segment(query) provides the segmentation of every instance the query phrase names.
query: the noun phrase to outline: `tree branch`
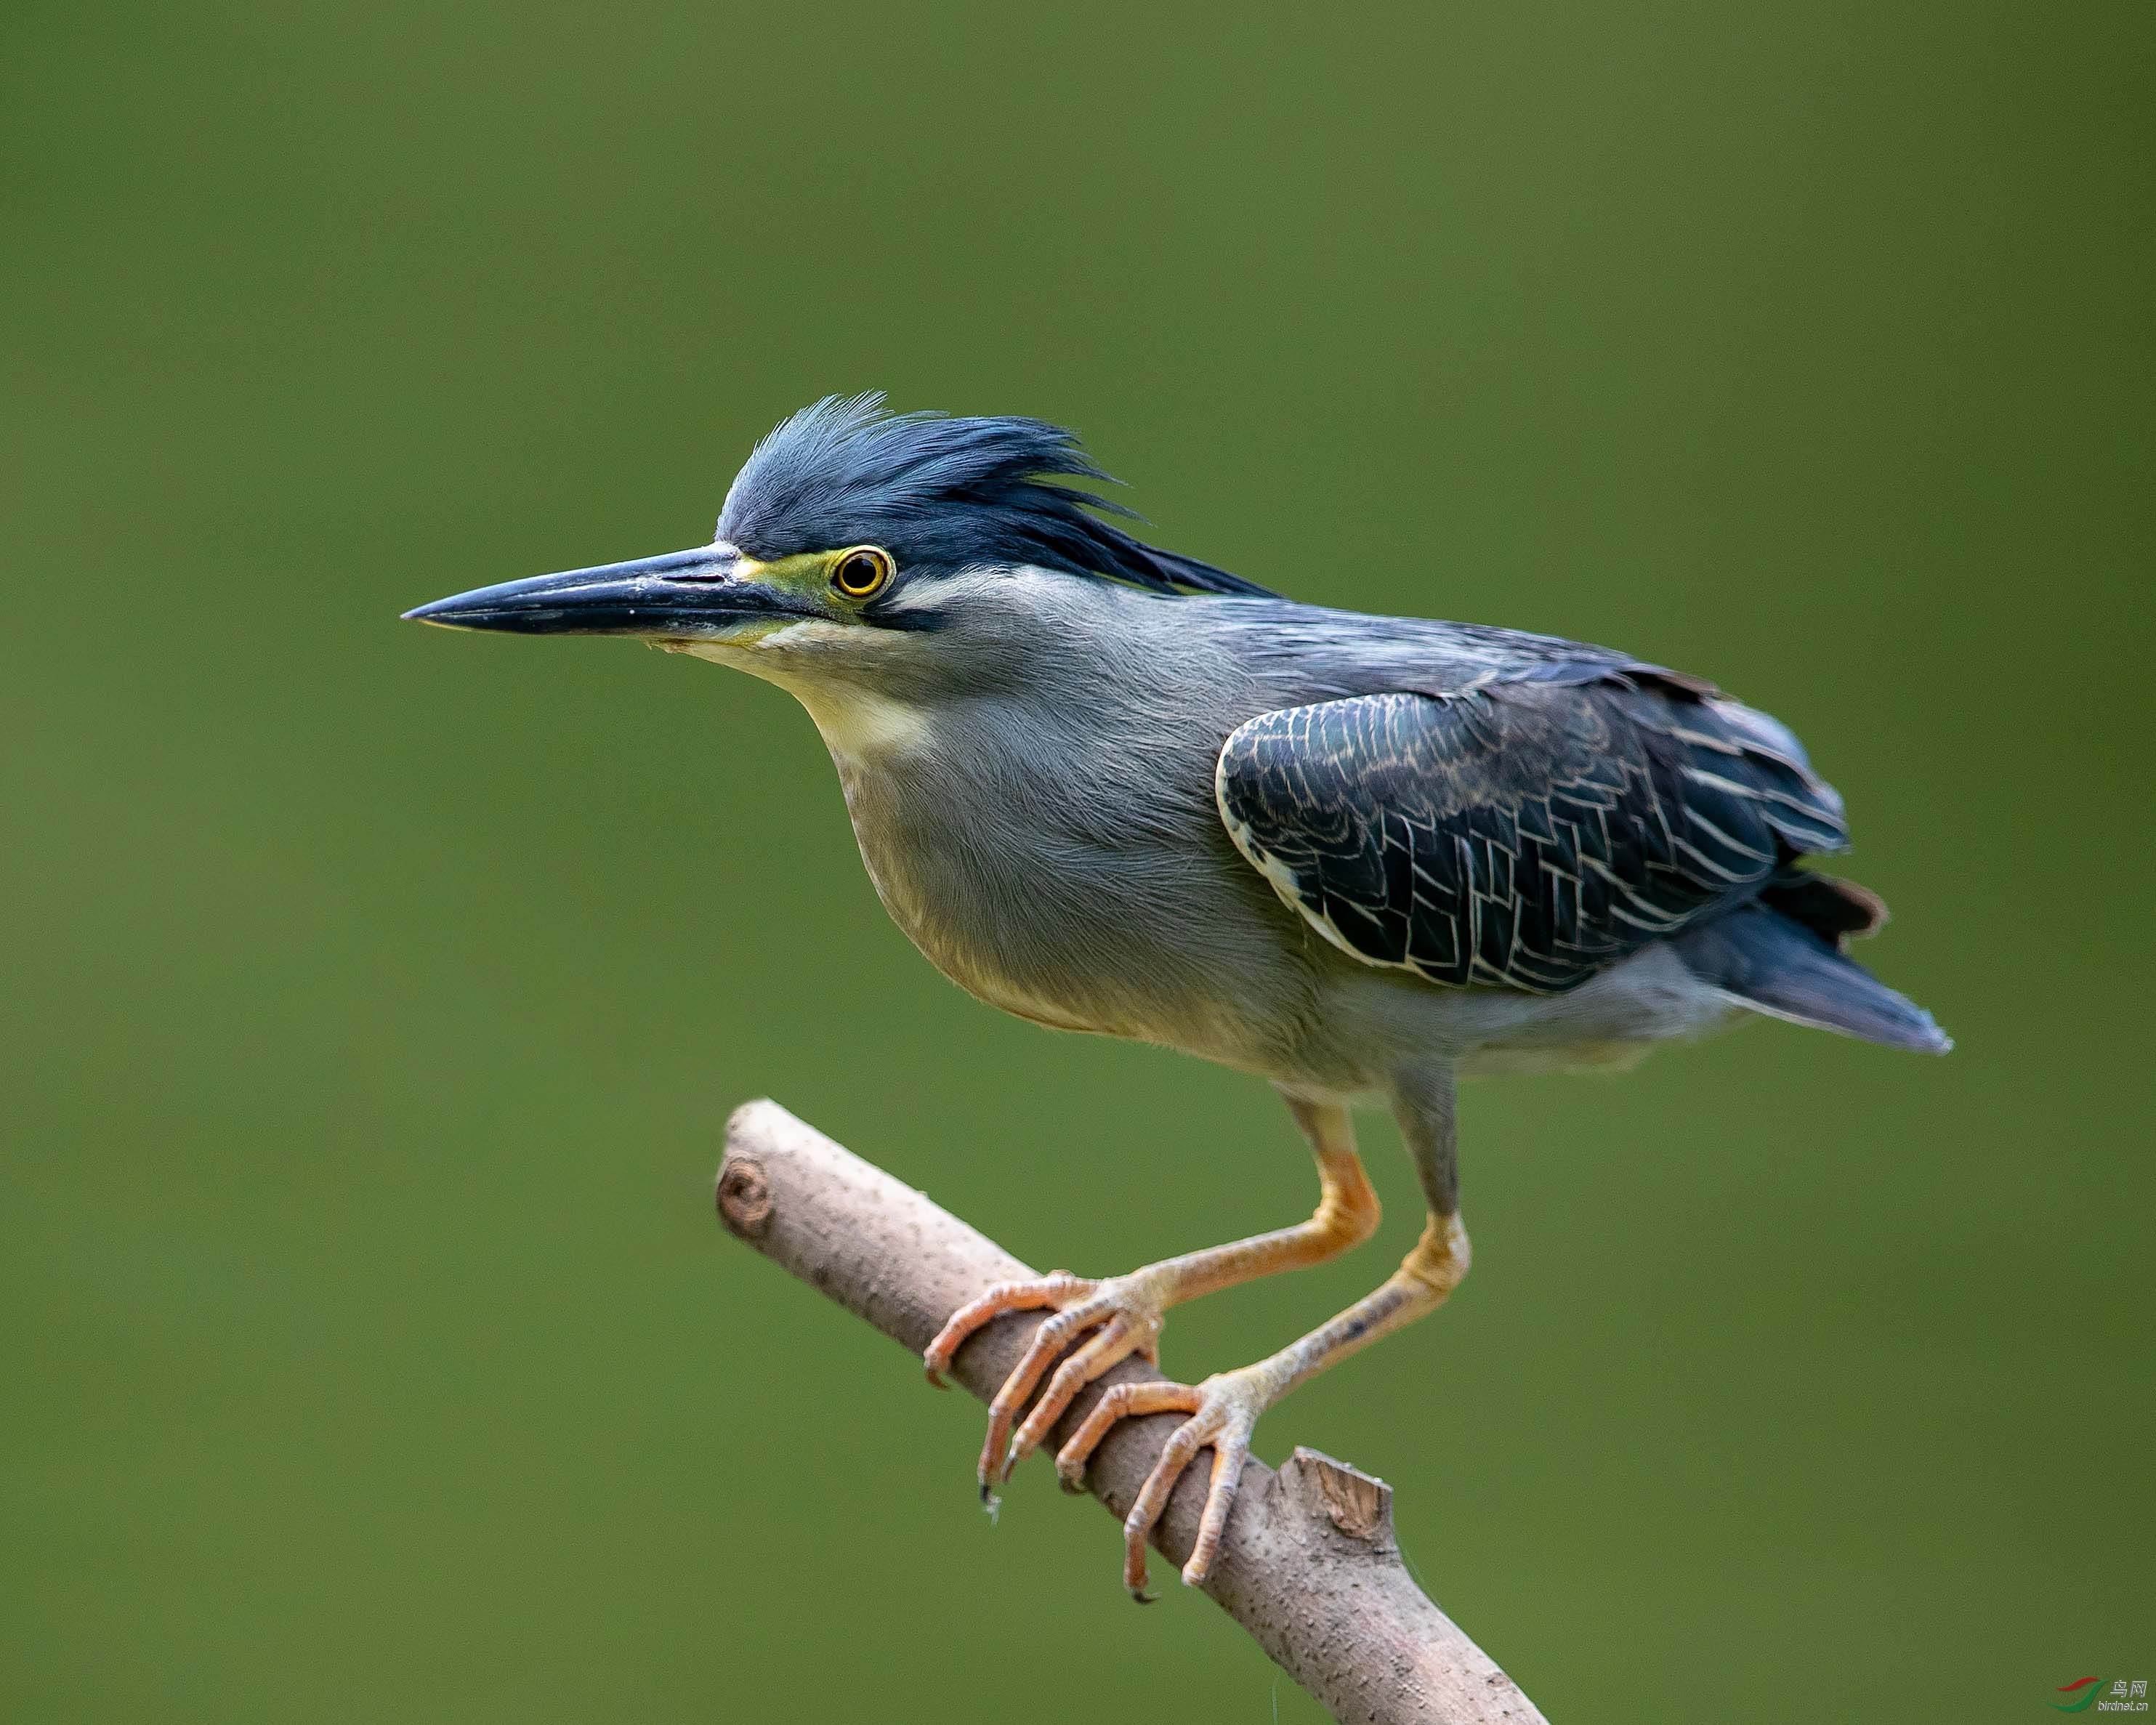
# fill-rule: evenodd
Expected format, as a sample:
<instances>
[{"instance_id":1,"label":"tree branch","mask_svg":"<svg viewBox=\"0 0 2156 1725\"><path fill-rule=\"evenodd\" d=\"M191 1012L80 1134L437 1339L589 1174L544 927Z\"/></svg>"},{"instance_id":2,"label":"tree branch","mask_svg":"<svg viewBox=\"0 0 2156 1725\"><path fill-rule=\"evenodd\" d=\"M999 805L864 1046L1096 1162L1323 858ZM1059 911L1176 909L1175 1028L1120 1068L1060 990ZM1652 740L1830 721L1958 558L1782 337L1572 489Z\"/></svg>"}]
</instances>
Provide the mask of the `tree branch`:
<instances>
[{"instance_id":1,"label":"tree branch","mask_svg":"<svg viewBox=\"0 0 2156 1725\"><path fill-rule=\"evenodd\" d=\"M1405 1569L1393 1537L1389 1488L1381 1481L1300 1447L1279 1473L1251 1459L1212 1575L1202 1589L1338 1720L1387 1725L1546 1725L1542 1715L1506 1675L1419 1589ZM991 1283L1035 1273L922 1194L854 1155L770 1101L758 1101L732 1115L716 1190L719 1214L731 1232L918 1355L953 1310ZM1122 1422L1092 1457L1086 1481L1092 1495L1122 1517L1182 1415L1167 1414ZM1003 1316L961 1348L952 1377L983 1401L994 1394L1045 1313ZM1157 1531L1158 1548L1178 1567L1188 1556L1199 1527L1207 1468L1187 1472ZM1107 1385L1162 1375L1133 1358L1121 1363L1075 1403L1045 1450L1051 1455Z\"/></svg>"}]
</instances>

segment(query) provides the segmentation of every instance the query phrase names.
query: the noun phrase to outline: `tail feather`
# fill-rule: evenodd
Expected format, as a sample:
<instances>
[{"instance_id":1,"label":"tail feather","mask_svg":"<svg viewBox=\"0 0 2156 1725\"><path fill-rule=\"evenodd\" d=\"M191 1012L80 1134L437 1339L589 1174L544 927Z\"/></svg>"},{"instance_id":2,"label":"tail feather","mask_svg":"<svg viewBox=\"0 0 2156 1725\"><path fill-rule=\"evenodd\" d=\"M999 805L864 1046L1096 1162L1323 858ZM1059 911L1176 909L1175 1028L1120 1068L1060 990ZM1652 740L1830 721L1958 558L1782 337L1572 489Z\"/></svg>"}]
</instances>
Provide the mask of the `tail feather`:
<instances>
[{"instance_id":1,"label":"tail feather","mask_svg":"<svg viewBox=\"0 0 2156 1725\"><path fill-rule=\"evenodd\" d=\"M1791 866L1784 868L1760 891L1760 901L1817 935L1838 950L1845 952L1847 940L1874 935L1890 919L1887 906L1877 894L1852 881Z\"/></svg>"},{"instance_id":2,"label":"tail feather","mask_svg":"<svg viewBox=\"0 0 2156 1725\"><path fill-rule=\"evenodd\" d=\"M1945 1053L1953 1045L1928 1013L1881 983L1840 950L1840 932L1868 932L1876 919L1861 924L1854 919L1830 932L1820 926L1825 916L1798 919L1771 901L1756 901L1682 934L1672 944L1687 967L1702 980L1756 1011L1890 1046L1919 1052ZM1800 902L1802 910L1825 909L1824 897Z\"/></svg>"}]
</instances>

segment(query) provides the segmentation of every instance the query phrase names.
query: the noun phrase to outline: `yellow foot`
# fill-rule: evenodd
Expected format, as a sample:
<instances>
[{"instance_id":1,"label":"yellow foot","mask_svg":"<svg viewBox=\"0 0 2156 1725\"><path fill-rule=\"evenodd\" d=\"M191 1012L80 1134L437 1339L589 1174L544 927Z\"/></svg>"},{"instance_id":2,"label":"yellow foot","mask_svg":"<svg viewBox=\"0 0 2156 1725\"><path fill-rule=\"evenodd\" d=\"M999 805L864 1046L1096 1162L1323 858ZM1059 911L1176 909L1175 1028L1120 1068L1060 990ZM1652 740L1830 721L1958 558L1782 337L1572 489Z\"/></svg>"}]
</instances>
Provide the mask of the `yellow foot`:
<instances>
[{"instance_id":1,"label":"yellow foot","mask_svg":"<svg viewBox=\"0 0 2156 1725\"><path fill-rule=\"evenodd\" d=\"M1066 1488L1081 1489L1089 1457L1119 1420L1165 1411L1183 1411L1192 1416L1171 1435L1125 1522L1125 1585L1136 1600L1149 1604L1145 1548L1178 1481L1199 1450L1210 1446L1214 1456L1205 1507L1192 1554L1181 1572L1185 1585L1199 1585L1209 1574L1235 1497L1256 1418L1279 1394L1271 1373L1262 1365L1212 1376L1194 1387L1160 1382L1116 1385L1105 1394L1057 1456L1056 1468Z\"/></svg>"},{"instance_id":2,"label":"yellow foot","mask_svg":"<svg viewBox=\"0 0 2156 1725\"><path fill-rule=\"evenodd\" d=\"M973 1332L1004 1312L1053 1308L1056 1314L1043 1324L991 1404L989 1425L977 1471L983 1502L993 1504L993 1486L1007 1478L1013 1466L1041 1442L1080 1391L1124 1358L1134 1354L1156 1363L1164 1303L1145 1273L1097 1281L1058 1271L1043 1279L996 1284L952 1316L923 1356L929 1381L940 1388L959 1347ZM1051 1362L1071 1342L1089 1330L1094 1332L1056 1371L1028 1418L1013 1437L1012 1425Z\"/></svg>"}]
</instances>

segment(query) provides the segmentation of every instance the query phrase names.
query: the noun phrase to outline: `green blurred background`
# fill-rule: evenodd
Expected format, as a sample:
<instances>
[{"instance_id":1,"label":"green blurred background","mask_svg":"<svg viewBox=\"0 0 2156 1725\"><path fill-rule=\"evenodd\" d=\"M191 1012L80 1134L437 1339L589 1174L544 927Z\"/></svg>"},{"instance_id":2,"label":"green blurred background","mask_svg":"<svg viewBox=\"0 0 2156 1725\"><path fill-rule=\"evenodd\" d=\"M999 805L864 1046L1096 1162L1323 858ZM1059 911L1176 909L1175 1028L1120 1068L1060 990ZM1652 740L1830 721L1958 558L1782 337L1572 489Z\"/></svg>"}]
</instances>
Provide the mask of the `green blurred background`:
<instances>
[{"instance_id":1,"label":"green blurred background","mask_svg":"<svg viewBox=\"0 0 2156 1725\"><path fill-rule=\"evenodd\" d=\"M617 644L463 638L398 624L400 608L470 585L697 542L754 437L822 393L882 387L902 406L1040 413L1079 427L1173 544L1317 602L1490 620L1605 641L1712 677L1800 726L1856 818L1856 873L1902 913L1867 956L1961 1039L1938 1063L1766 1024L1612 1079L1507 1080L1470 1092L1464 1155L1477 1271L1447 1314L1304 1390L1260 1426L1262 1453L1317 1445L1394 1481L1404 1543L1432 1589L1558 1719L2039 1719L2055 1686L2091 1672L2156 1677L2148 1015L2150 49L2144 7L1586 4L1368 12L708 5L13 7L0 69L0 504L5 1185L0 1204L0 1714L11 1720L1312 1720L1318 1712L1203 1601L1124 1602L1113 1525L1030 1464L993 1528L972 1501L980 1411L719 1232L708 1188L729 1106L769 1092L1038 1263L1103 1272L1304 1214L1309 1161L1262 1086L1166 1055L1036 1031L941 983L880 914L812 726L776 690ZM1370 1122L1386 1233L1351 1260L1178 1312L1166 1363L1191 1376L1266 1352L1378 1280L1418 1223L1389 1125Z\"/></svg>"}]
</instances>

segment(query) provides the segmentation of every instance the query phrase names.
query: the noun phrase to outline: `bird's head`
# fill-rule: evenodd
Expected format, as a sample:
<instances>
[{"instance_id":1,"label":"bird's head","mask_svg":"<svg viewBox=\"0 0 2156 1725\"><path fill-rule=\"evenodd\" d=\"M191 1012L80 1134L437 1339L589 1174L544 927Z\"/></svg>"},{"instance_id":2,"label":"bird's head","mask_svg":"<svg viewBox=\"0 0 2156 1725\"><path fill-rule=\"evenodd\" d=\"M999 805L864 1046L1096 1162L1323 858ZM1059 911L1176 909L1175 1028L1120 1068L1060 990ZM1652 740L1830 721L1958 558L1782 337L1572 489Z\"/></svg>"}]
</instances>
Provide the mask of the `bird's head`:
<instances>
[{"instance_id":1,"label":"bird's head","mask_svg":"<svg viewBox=\"0 0 2156 1725\"><path fill-rule=\"evenodd\" d=\"M1000 578L1039 570L1164 594L1265 591L1210 566L1145 545L1101 517L1132 511L1058 480L1113 481L1088 458L1074 434L1034 418L887 413L879 396L826 398L787 419L758 444L731 486L711 543L686 551L485 587L415 608L408 618L454 628L521 633L617 634L733 665L797 689L917 677L936 655L954 655L976 614L993 610Z\"/></svg>"}]
</instances>

